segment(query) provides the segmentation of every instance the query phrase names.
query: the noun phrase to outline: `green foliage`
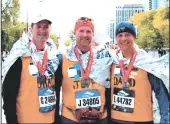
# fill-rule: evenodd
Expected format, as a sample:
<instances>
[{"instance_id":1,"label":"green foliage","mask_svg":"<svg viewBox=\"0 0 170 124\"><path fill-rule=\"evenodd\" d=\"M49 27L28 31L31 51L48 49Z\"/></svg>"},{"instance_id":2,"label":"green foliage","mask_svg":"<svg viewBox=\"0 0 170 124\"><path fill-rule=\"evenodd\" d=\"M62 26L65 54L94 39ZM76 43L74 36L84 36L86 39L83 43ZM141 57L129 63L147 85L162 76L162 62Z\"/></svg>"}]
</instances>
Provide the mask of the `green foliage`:
<instances>
[{"instance_id":1,"label":"green foliage","mask_svg":"<svg viewBox=\"0 0 170 124\"><path fill-rule=\"evenodd\" d=\"M167 6L166 9L165 7L161 13L161 17L166 20L167 18L168 20L170 16L169 15L169 8Z\"/></svg>"},{"instance_id":2,"label":"green foliage","mask_svg":"<svg viewBox=\"0 0 170 124\"><path fill-rule=\"evenodd\" d=\"M9 32L12 37L13 35L14 39L14 40L18 40L21 36L23 32L23 30L26 25L25 23L17 22L16 23L16 24L11 27Z\"/></svg>"},{"instance_id":3,"label":"green foliage","mask_svg":"<svg viewBox=\"0 0 170 124\"><path fill-rule=\"evenodd\" d=\"M169 29L169 21L168 24L164 25L159 29L160 31L160 35L163 36L162 39L163 42L164 40L163 44L163 47L168 48L169 48L169 34L170 36Z\"/></svg>"},{"instance_id":4,"label":"green foliage","mask_svg":"<svg viewBox=\"0 0 170 124\"><path fill-rule=\"evenodd\" d=\"M19 0L13 0L11 4L11 0L5 0L7 1L3 4L2 5L2 29L1 33L2 37L1 40L2 44L1 49L3 51L9 51L11 48L14 42L16 42L21 36L23 32L23 30L26 25L25 23L22 23L18 21L19 14L20 10L20 7Z\"/></svg>"},{"instance_id":5,"label":"green foliage","mask_svg":"<svg viewBox=\"0 0 170 124\"><path fill-rule=\"evenodd\" d=\"M144 26L140 28L140 32L138 34L138 38L136 39L136 43L140 46L138 47L147 48L145 47L151 46L151 45L153 41L153 39L155 36L153 32L155 32L153 30L149 30L149 27L148 26Z\"/></svg>"},{"instance_id":6,"label":"green foliage","mask_svg":"<svg viewBox=\"0 0 170 124\"><path fill-rule=\"evenodd\" d=\"M64 44L65 46L69 46L72 42L72 40L70 39L66 40L65 39Z\"/></svg>"},{"instance_id":7,"label":"green foliage","mask_svg":"<svg viewBox=\"0 0 170 124\"><path fill-rule=\"evenodd\" d=\"M136 40L137 43L140 47L145 48L159 48L164 47L169 48L169 15L169 11L168 7L164 7L166 8L162 8L155 10L153 10L137 14L135 14L133 18L130 18L130 21L133 21L135 25L137 25L138 32L138 36Z\"/></svg>"},{"instance_id":8,"label":"green foliage","mask_svg":"<svg viewBox=\"0 0 170 124\"><path fill-rule=\"evenodd\" d=\"M23 23L19 23L19 22L15 25L11 26L11 28L7 29L2 29L1 36L2 34L1 41L2 45L1 47L2 51L9 51L11 48L13 44L14 43L20 38L23 32L23 27L26 25Z\"/></svg>"},{"instance_id":9,"label":"green foliage","mask_svg":"<svg viewBox=\"0 0 170 124\"><path fill-rule=\"evenodd\" d=\"M1 46L2 51L9 51L11 48L13 44L14 43L21 37L23 32L23 28L24 28L26 24L24 23L17 22L16 24L11 26L10 28L6 28L2 29L4 31L0 33L2 34L0 35L4 35L1 40L2 44L5 44Z\"/></svg>"},{"instance_id":10,"label":"green foliage","mask_svg":"<svg viewBox=\"0 0 170 124\"><path fill-rule=\"evenodd\" d=\"M68 35L71 40L75 40L76 39L73 31L72 30L68 33L70 34Z\"/></svg>"},{"instance_id":11,"label":"green foliage","mask_svg":"<svg viewBox=\"0 0 170 124\"><path fill-rule=\"evenodd\" d=\"M6 50L10 49L9 43L10 44L11 44L9 38L8 33L4 30L2 30L1 33L1 47L3 50L1 51L8 51ZM5 41L6 41L6 42L5 43Z\"/></svg>"},{"instance_id":12,"label":"green foliage","mask_svg":"<svg viewBox=\"0 0 170 124\"><path fill-rule=\"evenodd\" d=\"M19 16L20 8L19 0L12 0L12 2L11 4L11 0L6 0L6 1L2 6L2 28L9 28L9 27L17 22Z\"/></svg>"},{"instance_id":13,"label":"green foliage","mask_svg":"<svg viewBox=\"0 0 170 124\"><path fill-rule=\"evenodd\" d=\"M58 42L57 35L56 34L52 34L51 32L50 36L51 40L52 38L53 40L57 47L58 47Z\"/></svg>"}]
</instances>

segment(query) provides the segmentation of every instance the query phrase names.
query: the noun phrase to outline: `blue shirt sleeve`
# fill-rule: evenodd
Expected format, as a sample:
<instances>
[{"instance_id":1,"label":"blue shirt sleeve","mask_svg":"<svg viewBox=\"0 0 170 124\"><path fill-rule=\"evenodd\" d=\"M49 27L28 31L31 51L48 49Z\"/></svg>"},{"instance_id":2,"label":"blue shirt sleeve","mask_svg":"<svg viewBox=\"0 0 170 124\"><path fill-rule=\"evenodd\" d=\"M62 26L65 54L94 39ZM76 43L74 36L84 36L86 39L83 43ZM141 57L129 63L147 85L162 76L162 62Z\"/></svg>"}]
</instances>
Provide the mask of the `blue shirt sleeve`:
<instances>
[{"instance_id":1,"label":"blue shirt sleeve","mask_svg":"<svg viewBox=\"0 0 170 124\"><path fill-rule=\"evenodd\" d=\"M170 96L167 89L166 88L162 80L153 75L154 74L148 73L148 77L152 88L155 93L155 95L158 101L160 112L161 118L160 122L161 124L165 124L165 123L167 124L169 121L169 104Z\"/></svg>"}]
</instances>

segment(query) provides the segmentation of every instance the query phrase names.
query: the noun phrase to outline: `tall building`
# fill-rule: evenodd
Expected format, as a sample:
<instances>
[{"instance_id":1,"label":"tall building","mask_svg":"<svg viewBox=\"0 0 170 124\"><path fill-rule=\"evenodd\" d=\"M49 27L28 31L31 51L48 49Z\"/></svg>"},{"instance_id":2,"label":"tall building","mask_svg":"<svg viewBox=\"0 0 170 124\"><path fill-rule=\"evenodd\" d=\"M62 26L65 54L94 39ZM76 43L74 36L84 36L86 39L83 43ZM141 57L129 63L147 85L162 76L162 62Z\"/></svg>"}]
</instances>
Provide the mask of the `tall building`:
<instances>
[{"instance_id":1,"label":"tall building","mask_svg":"<svg viewBox=\"0 0 170 124\"><path fill-rule=\"evenodd\" d=\"M152 9L156 9L159 8L160 2L160 0L152 0Z\"/></svg>"},{"instance_id":2,"label":"tall building","mask_svg":"<svg viewBox=\"0 0 170 124\"><path fill-rule=\"evenodd\" d=\"M112 41L113 43L114 41L114 35L115 31L114 33L115 26L114 28L115 22L114 20L110 20L108 27L108 31L107 29L108 32L107 33L111 39Z\"/></svg>"},{"instance_id":3,"label":"tall building","mask_svg":"<svg viewBox=\"0 0 170 124\"><path fill-rule=\"evenodd\" d=\"M122 21L128 21L128 19L132 16L133 16L134 13L138 13L143 12L145 8L144 7L142 4L125 4L122 6L116 6L116 25Z\"/></svg>"},{"instance_id":4,"label":"tall building","mask_svg":"<svg viewBox=\"0 0 170 124\"><path fill-rule=\"evenodd\" d=\"M169 6L169 0L160 0L160 6L158 7L164 7Z\"/></svg>"},{"instance_id":5,"label":"tall building","mask_svg":"<svg viewBox=\"0 0 170 124\"><path fill-rule=\"evenodd\" d=\"M149 10L152 10L157 9L161 7L164 7L169 6L169 0L149 0Z\"/></svg>"},{"instance_id":6,"label":"tall building","mask_svg":"<svg viewBox=\"0 0 170 124\"><path fill-rule=\"evenodd\" d=\"M149 10L152 10L152 0L149 0Z\"/></svg>"}]
</instances>

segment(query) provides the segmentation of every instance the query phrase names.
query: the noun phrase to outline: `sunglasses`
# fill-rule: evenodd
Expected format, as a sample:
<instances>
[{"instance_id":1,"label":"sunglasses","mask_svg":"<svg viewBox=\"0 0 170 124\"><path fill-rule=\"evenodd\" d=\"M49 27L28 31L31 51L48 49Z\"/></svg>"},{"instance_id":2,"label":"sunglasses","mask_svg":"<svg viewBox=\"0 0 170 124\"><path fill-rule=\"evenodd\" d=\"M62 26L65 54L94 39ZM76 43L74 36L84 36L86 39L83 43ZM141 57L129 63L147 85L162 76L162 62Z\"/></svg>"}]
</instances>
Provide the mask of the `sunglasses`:
<instances>
[{"instance_id":1,"label":"sunglasses","mask_svg":"<svg viewBox=\"0 0 170 124\"><path fill-rule=\"evenodd\" d=\"M91 18L85 17L81 17L77 20L88 21L93 22L93 19Z\"/></svg>"}]
</instances>

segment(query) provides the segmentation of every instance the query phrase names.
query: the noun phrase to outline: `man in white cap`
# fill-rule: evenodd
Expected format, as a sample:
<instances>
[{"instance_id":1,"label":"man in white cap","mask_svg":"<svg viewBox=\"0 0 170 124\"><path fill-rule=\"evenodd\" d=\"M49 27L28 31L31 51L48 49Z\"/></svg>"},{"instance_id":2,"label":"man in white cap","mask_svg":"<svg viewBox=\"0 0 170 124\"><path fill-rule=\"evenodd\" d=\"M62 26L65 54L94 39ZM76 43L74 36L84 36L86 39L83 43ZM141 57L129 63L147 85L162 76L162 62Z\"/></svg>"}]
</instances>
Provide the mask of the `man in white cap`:
<instances>
[{"instance_id":1,"label":"man in white cap","mask_svg":"<svg viewBox=\"0 0 170 124\"><path fill-rule=\"evenodd\" d=\"M60 85L60 80L55 77L59 77L59 71L58 64L59 66L59 61L57 53L58 53L55 45L51 39L49 39L49 35L51 30L51 20L50 20L42 15L40 15L32 20L31 27L32 38L28 40L28 36L25 34L14 44L10 52L10 54L4 63L3 70L3 76L2 97L4 102L3 106L5 117L6 115L6 120L8 124L27 123L55 123L55 118L59 117L59 97L59 86L54 85ZM56 115L54 114L56 109Z\"/></svg>"}]
</instances>

